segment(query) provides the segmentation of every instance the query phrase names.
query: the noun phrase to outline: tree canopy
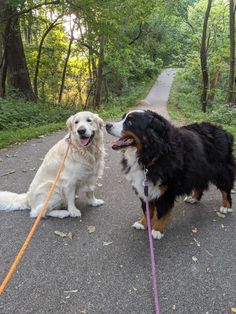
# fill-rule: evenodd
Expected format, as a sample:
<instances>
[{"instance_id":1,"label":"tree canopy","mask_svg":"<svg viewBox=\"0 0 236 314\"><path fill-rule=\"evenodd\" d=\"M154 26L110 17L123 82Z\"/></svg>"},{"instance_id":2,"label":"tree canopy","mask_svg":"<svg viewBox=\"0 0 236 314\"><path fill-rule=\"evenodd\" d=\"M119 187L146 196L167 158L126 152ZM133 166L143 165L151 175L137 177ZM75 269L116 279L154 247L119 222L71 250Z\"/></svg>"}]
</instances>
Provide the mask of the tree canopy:
<instances>
[{"instance_id":1,"label":"tree canopy","mask_svg":"<svg viewBox=\"0 0 236 314\"><path fill-rule=\"evenodd\" d=\"M154 0L147 1L139 0L56 0L52 1L28 0L8 0L0 3L0 98L16 93L32 100L38 99L52 103L68 103L81 108L91 107L95 109L103 103L107 103L110 97L121 94L138 82L151 79L158 73L163 66L187 67L191 71L192 79L200 88L201 84L200 48L205 14L210 1L202 0ZM216 0L212 1L205 32L205 48L203 73L208 74L208 79L203 83L206 93L206 106L214 97L214 93L221 75L226 75L231 64L231 85L225 79L225 89L231 90L230 104L235 104L235 75L232 69L235 65L231 62L235 52L232 52L232 35L235 39L234 27L231 21L235 19L235 1Z\"/></svg>"}]
</instances>

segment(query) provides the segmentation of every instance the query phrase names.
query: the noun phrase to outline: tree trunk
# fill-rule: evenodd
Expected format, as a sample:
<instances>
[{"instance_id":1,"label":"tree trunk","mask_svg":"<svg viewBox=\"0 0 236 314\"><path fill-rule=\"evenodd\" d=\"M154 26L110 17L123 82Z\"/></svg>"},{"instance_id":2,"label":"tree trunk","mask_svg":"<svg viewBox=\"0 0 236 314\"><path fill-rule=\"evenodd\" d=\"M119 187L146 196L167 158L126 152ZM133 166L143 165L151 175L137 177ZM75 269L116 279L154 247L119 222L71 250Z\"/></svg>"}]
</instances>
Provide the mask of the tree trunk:
<instances>
[{"instance_id":1,"label":"tree trunk","mask_svg":"<svg viewBox=\"0 0 236 314\"><path fill-rule=\"evenodd\" d=\"M40 62L42 50L43 44L45 39L49 33L54 27L58 25L57 23L56 25L57 20L62 16L60 16L57 18L51 23L44 33L41 39L38 50L37 58L36 62L34 78L33 83L35 96L38 97L38 87L37 89L38 82L37 84L38 79L38 75Z\"/></svg>"},{"instance_id":2,"label":"tree trunk","mask_svg":"<svg viewBox=\"0 0 236 314\"><path fill-rule=\"evenodd\" d=\"M8 7L6 7L4 11L5 17L9 17L4 26L4 49L7 68L7 75L8 83L9 87L13 89L18 92L29 100L35 100L35 96L33 92L30 79L25 57L23 45L21 36L19 18L15 9L14 10ZM14 14L15 13L14 17L10 17Z\"/></svg>"},{"instance_id":3,"label":"tree trunk","mask_svg":"<svg viewBox=\"0 0 236 314\"><path fill-rule=\"evenodd\" d=\"M236 98L234 94L235 78L235 13L236 1L232 0L230 0L229 10L230 12L229 16L230 32L230 67L229 72L228 91L228 99L227 101L230 106L235 105L236 105Z\"/></svg>"},{"instance_id":4,"label":"tree trunk","mask_svg":"<svg viewBox=\"0 0 236 314\"><path fill-rule=\"evenodd\" d=\"M0 2L0 45L0 97L4 97L6 94L6 82L7 66L6 59L5 40L5 35L4 37L5 27L6 27L4 23L2 23L2 21L5 17L4 10L4 4Z\"/></svg>"},{"instance_id":5,"label":"tree trunk","mask_svg":"<svg viewBox=\"0 0 236 314\"><path fill-rule=\"evenodd\" d=\"M7 68L5 52L4 47L4 40L3 33L0 29L0 97L4 97L6 93L6 80Z\"/></svg>"},{"instance_id":6,"label":"tree trunk","mask_svg":"<svg viewBox=\"0 0 236 314\"><path fill-rule=\"evenodd\" d=\"M104 56L105 37L104 34L101 34L99 39L100 43L99 59L98 64L97 74L96 83L96 87L95 92L93 105L95 110L99 107L101 98L101 94L103 75Z\"/></svg>"},{"instance_id":7,"label":"tree trunk","mask_svg":"<svg viewBox=\"0 0 236 314\"><path fill-rule=\"evenodd\" d=\"M210 82L210 92L208 97L209 105L213 102L215 96L215 92L220 78L220 74L221 74L220 70L216 70L218 71L215 73L214 80L213 78Z\"/></svg>"},{"instance_id":8,"label":"tree trunk","mask_svg":"<svg viewBox=\"0 0 236 314\"><path fill-rule=\"evenodd\" d=\"M71 35L68 48L67 53L67 54L64 65L62 77L61 85L58 98L58 103L60 104L61 102L64 88L66 72L67 66L70 56L71 52L71 47L74 39L73 32L74 32L75 22L71 30Z\"/></svg>"},{"instance_id":9,"label":"tree trunk","mask_svg":"<svg viewBox=\"0 0 236 314\"><path fill-rule=\"evenodd\" d=\"M207 32L208 22L210 14L212 2L212 0L208 0L208 4L204 19L201 42L200 57L201 64L202 78L203 86L201 98L202 112L206 112L207 105L208 101L208 95L209 79L207 61L207 46L206 48Z\"/></svg>"}]
</instances>

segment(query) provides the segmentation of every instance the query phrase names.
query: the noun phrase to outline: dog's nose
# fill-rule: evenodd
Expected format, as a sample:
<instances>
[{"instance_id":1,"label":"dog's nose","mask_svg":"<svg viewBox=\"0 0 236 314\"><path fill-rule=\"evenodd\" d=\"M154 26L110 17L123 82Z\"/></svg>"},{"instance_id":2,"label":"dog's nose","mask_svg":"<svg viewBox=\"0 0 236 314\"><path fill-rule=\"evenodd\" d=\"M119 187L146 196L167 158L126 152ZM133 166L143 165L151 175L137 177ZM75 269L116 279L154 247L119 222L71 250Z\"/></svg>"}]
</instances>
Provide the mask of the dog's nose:
<instances>
[{"instance_id":1,"label":"dog's nose","mask_svg":"<svg viewBox=\"0 0 236 314\"><path fill-rule=\"evenodd\" d=\"M109 124L105 124L107 125L105 126L107 131L111 130L111 129L113 125L108 123Z\"/></svg>"},{"instance_id":2,"label":"dog's nose","mask_svg":"<svg viewBox=\"0 0 236 314\"><path fill-rule=\"evenodd\" d=\"M82 135L86 133L86 129L83 127L81 127L77 130L78 134Z\"/></svg>"}]
</instances>

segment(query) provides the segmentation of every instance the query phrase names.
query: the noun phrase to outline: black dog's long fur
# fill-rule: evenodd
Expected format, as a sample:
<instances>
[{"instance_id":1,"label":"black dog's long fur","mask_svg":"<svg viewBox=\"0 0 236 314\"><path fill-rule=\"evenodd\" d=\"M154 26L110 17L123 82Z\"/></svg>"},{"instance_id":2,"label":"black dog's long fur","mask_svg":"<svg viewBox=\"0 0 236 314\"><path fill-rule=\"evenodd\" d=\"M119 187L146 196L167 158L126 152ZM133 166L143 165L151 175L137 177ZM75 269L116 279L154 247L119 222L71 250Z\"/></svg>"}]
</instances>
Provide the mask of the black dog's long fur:
<instances>
[{"instance_id":1,"label":"black dog's long fur","mask_svg":"<svg viewBox=\"0 0 236 314\"><path fill-rule=\"evenodd\" d=\"M176 197L182 195L189 194L194 190L199 191L199 200L203 191L207 189L210 182L216 185L217 188L226 193L228 202L231 207L231 191L235 178L235 160L233 154L233 136L220 127L208 123L192 124L178 128L174 127L163 117L151 111L147 111L144 113L132 113L131 123L124 125L124 129L133 132L140 139L142 147L138 157L138 161L141 167L151 165L148 170L148 179L155 184L161 179L162 184L168 187L165 193L158 198L154 200L156 206L159 219L170 211L173 206ZM128 171L123 160L124 171Z\"/></svg>"}]
</instances>

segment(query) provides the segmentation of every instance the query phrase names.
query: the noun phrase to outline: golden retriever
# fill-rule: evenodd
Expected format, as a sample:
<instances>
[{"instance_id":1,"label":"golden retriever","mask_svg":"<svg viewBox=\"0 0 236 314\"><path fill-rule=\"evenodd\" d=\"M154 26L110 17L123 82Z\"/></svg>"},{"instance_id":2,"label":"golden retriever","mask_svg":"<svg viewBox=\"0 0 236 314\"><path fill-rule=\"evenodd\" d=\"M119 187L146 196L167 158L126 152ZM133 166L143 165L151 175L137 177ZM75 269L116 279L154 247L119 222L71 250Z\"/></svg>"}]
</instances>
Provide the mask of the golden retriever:
<instances>
[{"instance_id":1,"label":"golden retriever","mask_svg":"<svg viewBox=\"0 0 236 314\"><path fill-rule=\"evenodd\" d=\"M96 206L102 205L104 201L100 199L96 199L94 195L94 191L98 177L103 174L104 164L103 124L103 120L96 114L89 112L79 112L67 120L68 134L53 146L46 155L31 184L27 193L23 194L18 194L4 191L0 191L0 210L10 211L17 210L30 209L30 216L34 218L38 216L58 170L69 141L71 145L62 171L44 216L48 216L62 218L69 217L80 217L81 213L75 204L76 196L82 193L86 193L87 201L89 205Z\"/></svg>"}]
</instances>

